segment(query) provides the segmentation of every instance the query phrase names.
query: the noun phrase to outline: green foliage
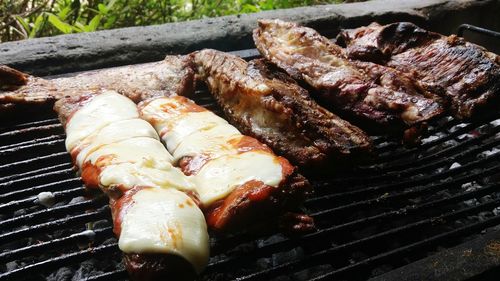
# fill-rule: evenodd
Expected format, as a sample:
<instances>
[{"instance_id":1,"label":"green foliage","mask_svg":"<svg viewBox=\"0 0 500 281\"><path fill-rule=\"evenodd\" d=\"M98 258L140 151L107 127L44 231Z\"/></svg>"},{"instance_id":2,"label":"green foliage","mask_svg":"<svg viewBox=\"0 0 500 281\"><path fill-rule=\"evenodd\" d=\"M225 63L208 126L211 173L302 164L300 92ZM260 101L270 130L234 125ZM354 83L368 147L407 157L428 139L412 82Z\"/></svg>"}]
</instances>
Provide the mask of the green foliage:
<instances>
[{"instance_id":1,"label":"green foliage","mask_svg":"<svg viewBox=\"0 0 500 281\"><path fill-rule=\"evenodd\" d=\"M217 0L213 1L207 0L0 0L0 42L63 34L83 32L132 26L157 24L228 15L234 14L251 13L267 10L313 5L342 2L342 0L281 0L277 1L267 0Z\"/></svg>"}]
</instances>

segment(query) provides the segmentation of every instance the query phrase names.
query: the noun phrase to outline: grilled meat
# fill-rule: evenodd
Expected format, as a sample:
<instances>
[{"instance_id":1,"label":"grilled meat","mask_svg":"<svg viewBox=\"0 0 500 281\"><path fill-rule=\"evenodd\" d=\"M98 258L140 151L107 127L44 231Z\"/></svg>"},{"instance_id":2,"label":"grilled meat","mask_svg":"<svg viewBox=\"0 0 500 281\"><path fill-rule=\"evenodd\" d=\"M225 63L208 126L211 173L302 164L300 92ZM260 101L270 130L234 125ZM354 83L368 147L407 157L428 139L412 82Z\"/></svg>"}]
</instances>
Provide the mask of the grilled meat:
<instances>
[{"instance_id":1,"label":"grilled meat","mask_svg":"<svg viewBox=\"0 0 500 281\"><path fill-rule=\"evenodd\" d=\"M109 196L114 225L113 230L119 240L119 248L124 252L126 266L132 278L136 280L157 280L166 276L182 279L182 277L190 278L197 273L201 272L208 262L209 250L207 228L203 214L189 194L194 190L193 184L180 170L172 166L173 158L161 143L153 127L147 122L139 118L137 106L129 99L113 91L92 91L81 92L79 96L74 95L58 100L54 106L66 130L66 147L80 173L81 177L87 188L99 188Z\"/></svg>"},{"instance_id":2,"label":"grilled meat","mask_svg":"<svg viewBox=\"0 0 500 281\"><path fill-rule=\"evenodd\" d=\"M379 67L354 63L344 57L343 50L312 29L300 26L294 23L277 20L261 20L258 27L254 32L254 40L259 51L264 57L284 70L294 78L304 81L317 91L321 98L329 103L336 109L362 122L365 126L369 124L375 124L387 129L418 127L424 122L440 114L443 110L439 104L415 91L418 87L406 87L404 82L394 77L395 70L388 69L385 73L381 72Z\"/></svg>"},{"instance_id":3,"label":"grilled meat","mask_svg":"<svg viewBox=\"0 0 500 281\"><path fill-rule=\"evenodd\" d=\"M450 100L452 111L456 117L467 118L472 116L482 107L497 100L500 93L500 68L497 56L476 45L469 43L454 35L446 36L427 31L411 23L405 22L399 22L382 26L376 23L363 27L351 30L345 30L339 34L339 39L347 45L347 54L350 58L381 63L406 73L410 73L417 79L436 88L440 87L442 91L435 91L445 99Z\"/></svg>"},{"instance_id":4,"label":"grilled meat","mask_svg":"<svg viewBox=\"0 0 500 281\"><path fill-rule=\"evenodd\" d=\"M13 89L20 86L25 85L27 82L27 75L21 72L6 66L2 65L0 65L0 90L6 90Z\"/></svg>"},{"instance_id":5,"label":"grilled meat","mask_svg":"<svg viewBox=\"0 0 500 281\"><path fill-rule=\"evenodd\" d=\"M310 98L308 92L302 88L284 73L280 72L276 69L271 70L263 60L256 60L249 63L235 56L214 50L203 50L193 54L194 62L197 67L197 73L208 85L210 91L223 109L228 119L244 133L252 136L267 144L275 151L300 166L317 166L334 157L355 155L361 152L367 152L371 146L370 140L364 132L320 106Z\"/></svg>"},{"instance_id":6,"label":"grilled meat","mask_svg":"<svg viewBox=\"0 0 500 281\"><path fill-rule=\"evenodd\" d=\"M271 215L298 205L310 187L308 181L284 158L276 156L268 147L252 137L243 135L223 119L182 96L150 100L140 105L141 116L154 126L174 158L174 164L178 165L184 173L192 178L202 207L205 211L207 222L210 227L217 230L229 230L239 226L252 225Z\"/></svg>"},{"instance_id":7,"label":"grilled meat","mask_svg":"<svg viewBox=\"0 0 500 281\"><path fill-rule=\"evenodd\" d=\"M49 80L26 75L27 80L24 85L17 83L18 88L11 91L0 91L0 104L11 103L42 103L53 102L65 96L79 96L82 90L87 91L102 89L114 90L137 102L154 97L176 94L188 94L193 91L194 81L194 75L188 58L180 56L167 56L163 61L138 65L120 67L102 70L90 71L71 77L66 77ZM10 72L0 67L0 78L7 76Z\"/></svg>"}]
</instances>

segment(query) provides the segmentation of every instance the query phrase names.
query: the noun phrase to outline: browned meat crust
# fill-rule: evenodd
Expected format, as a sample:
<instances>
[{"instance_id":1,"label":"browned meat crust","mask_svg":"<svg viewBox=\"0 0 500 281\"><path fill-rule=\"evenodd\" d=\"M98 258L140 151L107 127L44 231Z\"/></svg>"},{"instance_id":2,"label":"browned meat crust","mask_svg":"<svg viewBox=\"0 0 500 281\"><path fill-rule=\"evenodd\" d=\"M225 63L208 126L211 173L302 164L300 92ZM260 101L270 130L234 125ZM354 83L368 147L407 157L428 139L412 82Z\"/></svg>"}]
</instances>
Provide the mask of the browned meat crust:
<instances>
[{"instance_id":1,"label":"browned meat crust","mask_svg":"<svg viewBox=\"0 0 500 281\"><path fill-rule=\"evenodd\" d=\"M353 63L344 57L343 50L310 28L302 27L294 23L285 22L278 20L261 20L258 27L254 32L254 38L257 48L264 57L283 69L294 78L304 81L317 91L322 99L326 101L336 109L358 120L366 127L374 124L386 129L405 128L416 126L442 113L443 110L439 104L417 92L419 87L414 86L410 87L404 86L409 80L404 81L399 79L394 70Z\"/></svg>"},{"instance_id":2,"label":"browned meat crust","mask_svg":"<svg viewBox=\"0 0 500 281\"><path fill-rule=\"evenodd\" d=\"M303 201L307 192L310 191L310 184L303 176L294 171L293 174L288 176L285 182L281 183L279 188L272 187L257 181L250 181L235 189L230 195L219 202L211 206L205 213L208 225L213 229L219 231L229 231L248 226L248 222L264 222L263 217L270 218L282 215L285 211L296 209ZM310 227L314 227L314 222L311 217ZM302 231L309 231L303 225Z\"/></svg>"},{"instance_id":3,"label":"browned meat crust","mask_svg":"<svg viewBox=\"0 0 500 281\"><path fill-rule=\"evenodd\" d=\"M277 153L283 155L296 164L303 166L310 166L319 165L329 158L356 154L362 152L367 152L371 146L370 140L364 132L320 106L310 98L308 93L285 74L269 68L262 60L253 61L248 64L243 60L233 55L213 50L204 50L193 54L194 62L197 66L197 74L207 82L211 92L223 109L228 119L244 133L252 136L267 144Z\"/></svg>"},{"instance_id":4,"label":"browned meat crust","mask_svg":"<svg viewBox=\"0 0 500 281\"><path fill-rule=\"evenodd\" d=\"M180 56L167 56L164 60L159 62L113 68L109 69L86 72L72 77L67 77L50 80L29 76L26 85L19 87L12 91L0 91L0 104L11 103L42 103L53 102L63 97L80 95L81 91L92 91L100 89L114 90L130 98L135 102L146 100L155 97L172 95L173 94L190 94L194 88L194 73L190 64L190 60L186 57Z\"/></svg>"},{"instance_id":5,"label":"browned meat crust","mask_svg":"<svg viewBox=\"0 0 500 281\"><path fill-rule=\"evenodd\" d=\"M498 56L488 52L483 48L467 42L460 38L453 35L446 37L439 34L427 31L411 23L405 22L400 22L382 26L374 22L369 26L341 32L339 37L347 46L347 52L348 56L355 59L379 62L406 73L411 73L417 80L443 90L435 92L451 102L451 108L456 117L467 118L472 116L482 107L497 100L500 93L500 69Z\"/></svg>"},{"instance_id":6,"label":"browned meat crust","mask_svg":"<svg viewBox=\"0 0 500 281\"><path fill-rule=\"evenodd\" d=\"M19 86L25 85L27 82L27 75L21 72L11 68L4 65L0 65L0 90L7 90L12 89Z\"/></svg>"},{"instance_id":7,"label":"browned meat crust","mask_svg":"<svg viewBox=\"0 0 500 281\"><path fill-rule=\"evenodd\" d=\"M124 260L125 266L132 280L142 281L143 280L165 280L175 278L175 280L193 280L196 276L196 272L192 265L186 260L178 255L168 254L152 254L138 253L128 254L124 253ZM127 191L118 199L110 198L110 208L112 212L113 222L114 226L113 231L118 238L121 231L122 216L126 211L126 209L135 202L131 199L135 193L145 187L136 187Z\"/></svg>"}]
</instances>

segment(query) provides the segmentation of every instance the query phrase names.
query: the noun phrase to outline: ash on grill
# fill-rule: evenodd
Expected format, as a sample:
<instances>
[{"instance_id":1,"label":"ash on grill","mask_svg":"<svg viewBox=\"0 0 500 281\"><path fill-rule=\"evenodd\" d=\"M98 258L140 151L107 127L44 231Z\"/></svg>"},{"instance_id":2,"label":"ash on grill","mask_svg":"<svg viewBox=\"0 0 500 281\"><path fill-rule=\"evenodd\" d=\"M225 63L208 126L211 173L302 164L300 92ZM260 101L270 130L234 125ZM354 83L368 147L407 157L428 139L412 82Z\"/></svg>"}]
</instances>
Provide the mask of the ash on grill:
<instances>
[{"instance_id":1,"label":"ash on grill","mask_svg":"<svg viewBox=\"0 0 500 281\"><path fill-rule=\"evenodd\" d=\"M496 111L491 115L470 123L463 123L447 116L432 123L420 147L404 148L398 141L382 136L373 137L378 155L375 162L348 172L344 171L327 179L312 179L316 193L305 202L305 211L315 218L319 231L298 237L286 236L271 228L267 233L241 233L225 237L211 238L212 256L209 266L200 280L226 280L234 278L241 280L329 280L335 277L356 280L366 279L389 271L477 237L486 232L499 231L500 217L500 114ZM128 278L122 264L116 240L112 234L112 224L106 198L87 195L80 180L76 177L65 149L63 129L52 112L45 110L32 114L25 114L21 111L8 125L0 130L0 280L82 280L118 280ZM198 103L221 114L206 89L199 89L195 98Z\"/></svg>"}]
</instances>

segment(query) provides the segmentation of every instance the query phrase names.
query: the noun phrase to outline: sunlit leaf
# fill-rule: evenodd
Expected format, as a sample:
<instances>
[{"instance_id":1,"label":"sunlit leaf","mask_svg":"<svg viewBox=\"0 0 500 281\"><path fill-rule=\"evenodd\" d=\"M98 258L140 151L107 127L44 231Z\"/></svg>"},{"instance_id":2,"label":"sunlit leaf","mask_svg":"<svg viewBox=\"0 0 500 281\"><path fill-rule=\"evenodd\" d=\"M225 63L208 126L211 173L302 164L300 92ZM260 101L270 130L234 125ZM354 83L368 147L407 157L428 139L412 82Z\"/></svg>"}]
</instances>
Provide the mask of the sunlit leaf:
<instances>
[{"instance_id":1,"label":"sunlit leaf","mask_svg":"<svg viewBox=\"0 0 500 281\"><path fill-rule=\"evenodd\" d=\"M63 33L66 34L72 33L73 29L74 28L70 25L64 22L55 15L50 13L48 13L48 21L56 28Z\"/></svg>"},{"instance_id":2,"label":"sunlit leaf","mask_svg":"<svg viewBox=\"0 0 500 281\"><path fill-rule=\"evenodd\" d=\"M88 28L83 24L79 22L75 22L73 25L73 29L75 27L83 31L87 31L86 29Z\"/></svg>"},{"instance_id":3,"label":"sunlit leaf","mask_svg":"<svg viewBox=\"0 0 500 281\"><path fill-rule=\"evenodd\" d=\"M99 12L103 14L107 14L108 13L108 9L105 4L100 3L99 5L98 3L98 8Z\"/></svg>"},{"instance_id":4,"label":"sunlit leaf","mask_svg":"<svg viewBox=\"0 0 500 281\"><path fill-rule=\"evenodd\" d=\"M58 14L57 12L57 16L60 20L64 21L70 13L72 11L70 6L68 6L64 7Z\"/></svg>"},{"instance_id":5,"label":"sunlit leaf","mask_svg":"<svg viewBox=\"0 0 500 281\"><path fill-rule=\"evenodd\" d=\"M22 27L26 33L29 33L31 29L29 25L28 20L21 17L22 16L15 15L15 17L17 21Z\"/></svg>"},{"instance_id":6,"label":"sunlit leaf","mask_svg":"<svg viewBox=\"0 0 500 281\"><path fill-rule=\"evenodd\" d=\"M102 18L102 15L97 15L92 18L93 19L89 22L88 26L88 30L86 31L95 31L98 27Z\"/></svg>"},{"instance_id":7,"label":"sunlit leaf","mask_svg":"<svg viewBox=\"0 0 500 281\"><path fill-rule=\"evenodd\" d=\"M106 5L108 10L112 8L117 1L118 0L112 0Z\"/></svg>"},{"instance_id":8,"label":"sunlit leaf","mask_svg":"<svg viewBox=\"0 0 500 281\"><path fill-rule=\"evenodd\" d=\"M29 38L33 38L37 36L38 32L42 29L44 21L45 21L45 16L44 14L40 14L36 19L33 25L33 27L29 35Z\"/></svg>"}]
</instances>

